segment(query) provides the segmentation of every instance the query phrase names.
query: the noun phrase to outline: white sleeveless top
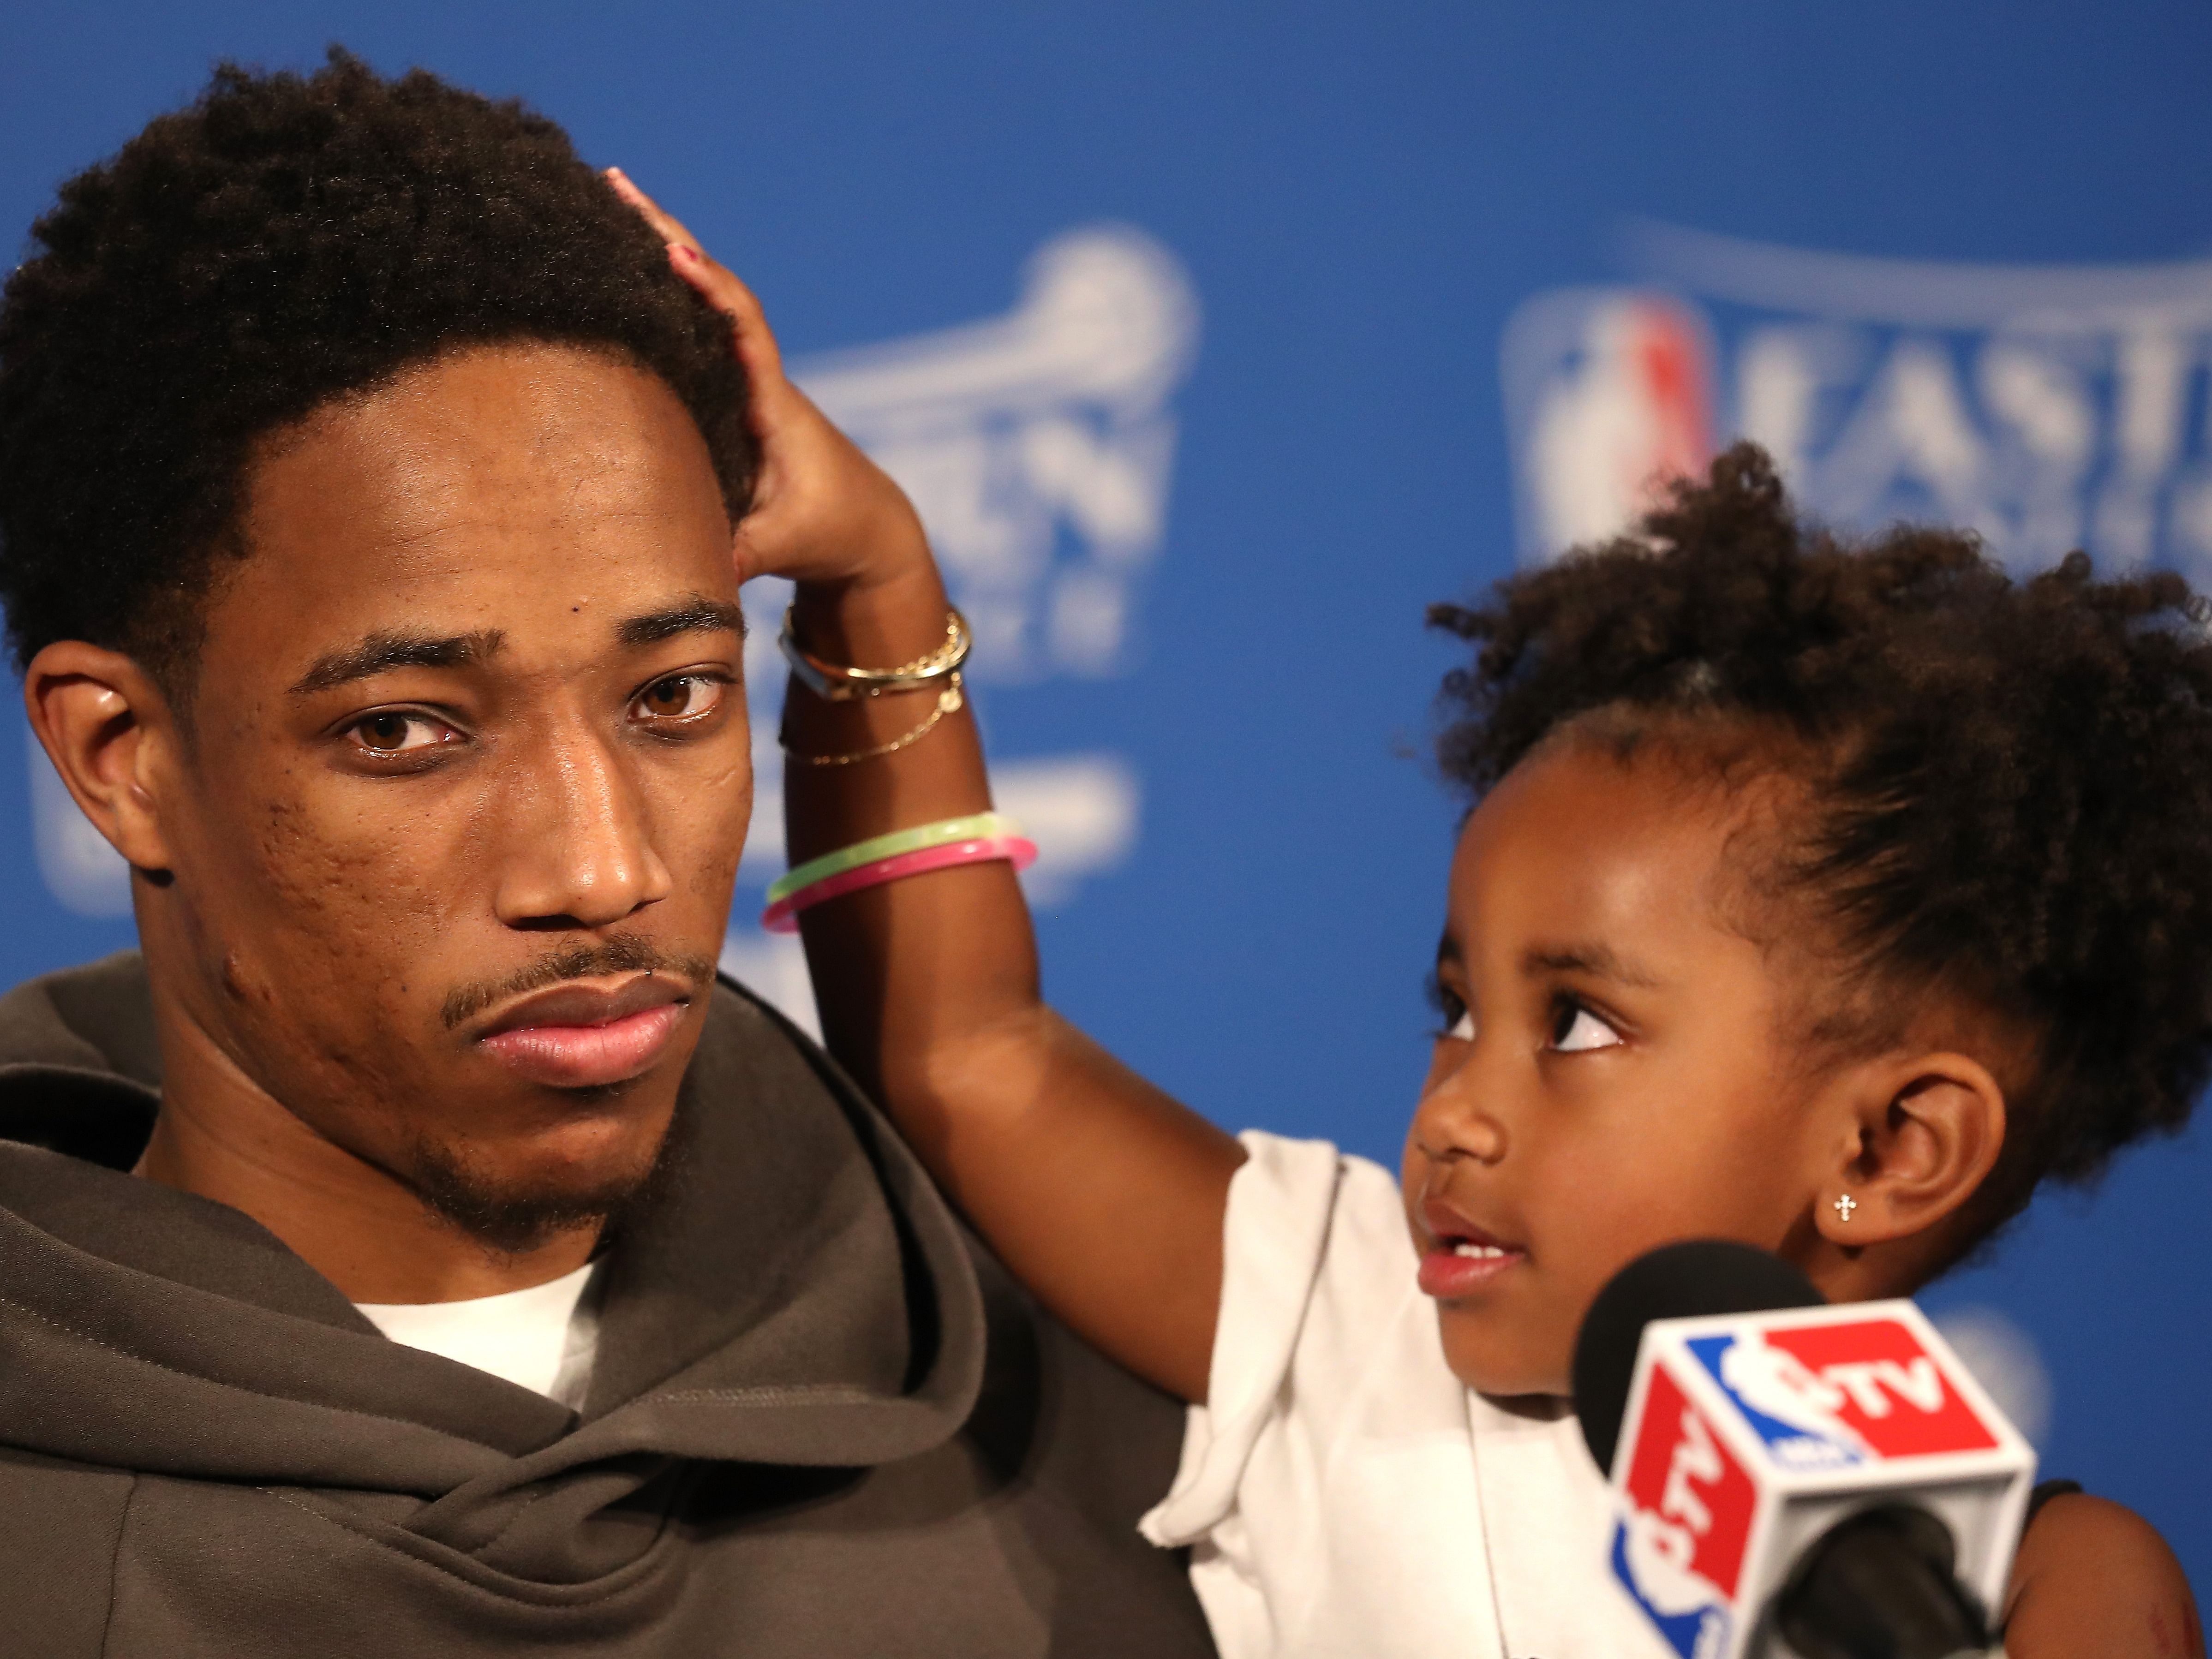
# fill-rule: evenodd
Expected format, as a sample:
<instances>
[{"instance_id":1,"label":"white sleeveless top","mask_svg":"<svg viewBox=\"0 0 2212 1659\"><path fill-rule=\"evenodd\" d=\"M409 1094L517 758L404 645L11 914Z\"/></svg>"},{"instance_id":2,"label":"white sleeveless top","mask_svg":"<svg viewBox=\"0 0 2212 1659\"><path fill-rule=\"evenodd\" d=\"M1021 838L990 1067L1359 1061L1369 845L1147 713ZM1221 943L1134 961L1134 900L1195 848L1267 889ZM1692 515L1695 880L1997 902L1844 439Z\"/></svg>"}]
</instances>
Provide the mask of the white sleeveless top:
<instances>
[{"instance_id":1,"label":"white sleeveless top","mask_svg":"<svg viewBox=\"0 0 2212 1659\"><path fill-rule=\"evenodd\" d=\"M1225 1223L1224 1284L1206 1407L1191 1408L1178 1475L1169 1495L1140 1524L1155 1544L1193 1547L1191 1576L1224 1659L1297 1655L1368 1659L1635 1659L1665 1650L1605 1570L1607 1494L1566 1401L1547 1419L1511 1415L1465 1387L1445 1363L1433 1303L1417 1289L1417 1265L1396 1180L1379 1166L1328 1146L1251 1132L1241 1138L1250 1157L1231 1182Z\"/></svg>"}]
</instances>

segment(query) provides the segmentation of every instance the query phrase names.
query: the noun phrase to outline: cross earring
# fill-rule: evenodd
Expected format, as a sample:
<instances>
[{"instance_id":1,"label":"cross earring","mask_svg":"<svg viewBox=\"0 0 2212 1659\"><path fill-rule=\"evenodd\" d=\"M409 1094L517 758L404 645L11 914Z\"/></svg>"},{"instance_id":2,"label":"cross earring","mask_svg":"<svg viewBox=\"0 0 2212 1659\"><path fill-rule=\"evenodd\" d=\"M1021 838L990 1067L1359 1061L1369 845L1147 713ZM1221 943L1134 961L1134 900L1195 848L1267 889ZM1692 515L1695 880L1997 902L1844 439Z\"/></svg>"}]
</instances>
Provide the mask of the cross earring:
<instances>
[{"instance_id":1,"label":"cross earring","mask_svg":"<svg viewBox=\"0 0 2212 1659\"><path fill-rule=\"evenodd\" d=\"M1851 1218L1852 1212L1858 1206L1856 1201L1847 1194L1838 1196L1832 1203L1842 1222L1848 1223Z\"/></svg>"}]
</instances>

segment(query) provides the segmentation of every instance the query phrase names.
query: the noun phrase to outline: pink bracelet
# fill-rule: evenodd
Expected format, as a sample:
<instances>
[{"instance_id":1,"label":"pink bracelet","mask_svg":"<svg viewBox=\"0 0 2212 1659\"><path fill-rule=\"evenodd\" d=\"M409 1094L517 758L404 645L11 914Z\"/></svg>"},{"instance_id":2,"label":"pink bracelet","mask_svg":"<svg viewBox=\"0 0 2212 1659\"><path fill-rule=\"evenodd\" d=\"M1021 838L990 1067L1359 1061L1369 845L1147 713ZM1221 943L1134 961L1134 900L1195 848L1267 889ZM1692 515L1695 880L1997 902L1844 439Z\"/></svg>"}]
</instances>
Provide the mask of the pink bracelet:
<instances>
[{"instance_id":1,"label":"pink bracelet","mask_svg":"<svg viewBox=\"0 0 2212 1659\"><path fill-rule=\"evenodd\" d=\"M1037 856L1034 842L1018 835L999 835L951 842L893 855L825 877L771 903L762 915L761 925L768 933L789 933L798 932L797 914L827 900L872 886L945 868L999 860L1011 860L1017 871L1028 867Z\"/></svg>"}]
</instances>

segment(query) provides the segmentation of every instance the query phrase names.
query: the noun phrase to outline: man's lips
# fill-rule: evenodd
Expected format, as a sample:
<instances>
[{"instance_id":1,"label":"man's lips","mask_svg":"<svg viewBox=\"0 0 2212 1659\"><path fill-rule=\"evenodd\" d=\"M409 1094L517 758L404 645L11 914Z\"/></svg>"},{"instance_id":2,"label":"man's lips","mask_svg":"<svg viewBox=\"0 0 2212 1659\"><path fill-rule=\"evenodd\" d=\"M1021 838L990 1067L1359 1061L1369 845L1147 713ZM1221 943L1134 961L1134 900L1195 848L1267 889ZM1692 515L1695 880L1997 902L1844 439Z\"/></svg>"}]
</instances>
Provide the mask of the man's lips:
<instances>
[{"instance_id":1,"label":"man's lips","mask_svg":"<svg viewBox=\"0 0 2212 1659\"><path fill-rule=\"evenodd\" d=\"M1440 1200L1428 1197L1420 1206L1425 1241L1417 1279L1423 1292L1442 1301L1468 1297L1489 1286L1528 1259L1525 1248L1498 1238Z\"/></svg>"},{"instance_id":2,"label":"man's lips","mask_svg":"<svg viewBox=\"0 0 2212 1659\"><path fill-rule=\"evenodd\" d=\"M500 1010L475 1040L486 1053L528 1080L564 1089L600 1086L628 1080L649 1069L661 1056L679 1025L690 1000L689 988L678 980L647 974L615 988L574 981L535 994Z\"/></svg>"}]
</instances>

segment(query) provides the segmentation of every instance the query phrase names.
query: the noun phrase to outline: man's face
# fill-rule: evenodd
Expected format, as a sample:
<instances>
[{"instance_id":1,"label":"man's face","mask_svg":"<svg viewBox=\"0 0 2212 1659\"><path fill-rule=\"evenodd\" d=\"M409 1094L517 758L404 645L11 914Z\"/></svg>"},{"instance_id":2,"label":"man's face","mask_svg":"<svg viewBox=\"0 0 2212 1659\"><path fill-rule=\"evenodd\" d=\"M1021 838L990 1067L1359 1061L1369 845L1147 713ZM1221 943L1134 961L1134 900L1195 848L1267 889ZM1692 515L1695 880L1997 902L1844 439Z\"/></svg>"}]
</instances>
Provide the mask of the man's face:
<instances>
[{"instance_id":1,"label":"man's face","mask_svg":"<svg viewBox=\"0 0 2212 1659\"><path fill-rule=\"evenodd\" d=\"M149 901L148 946L183 960L156 981L245 1076L329 1140L401 1179L488 1238L512 1243L617 1203L653 1168L702 1021L752 801L731 529L705 443L673 392L646 372L578 349L523 344L470 349L410 372L381 391L322 410L264 450L248 477L246 558L223 569L210 602L177 800L163 803L174 879Z\"/></svg>"}]
</instances>

